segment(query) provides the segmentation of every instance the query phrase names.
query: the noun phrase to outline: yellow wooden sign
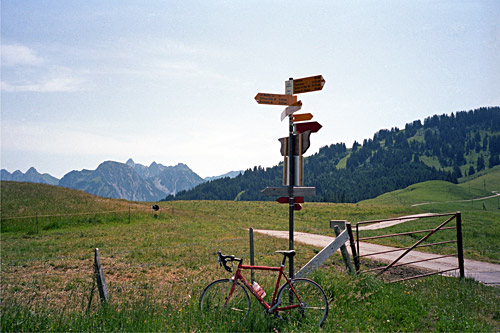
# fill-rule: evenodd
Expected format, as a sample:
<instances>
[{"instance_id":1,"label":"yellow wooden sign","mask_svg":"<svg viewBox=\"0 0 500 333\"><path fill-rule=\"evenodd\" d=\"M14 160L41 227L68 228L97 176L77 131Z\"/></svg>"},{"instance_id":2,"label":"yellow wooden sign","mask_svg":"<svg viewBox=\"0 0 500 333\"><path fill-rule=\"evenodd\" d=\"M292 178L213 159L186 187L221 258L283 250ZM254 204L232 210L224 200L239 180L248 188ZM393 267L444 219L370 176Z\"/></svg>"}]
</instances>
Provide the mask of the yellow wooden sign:
<instances>
[{"instance_id":1,"label":"yellow wooden sign","mask_svg":"<svg viewBox=\"0 0 500 333\"><path fill-rule=\"evenodd\" d=\"M326 82L322 75L313 76L299 79L293 79L293 80L292 89L291 89L293 94L296 94L322 90ZM292 81L290 80L286 82Z\"/></svg>"},{"instance_id":2,"label":"yellow wooden sign","mask_svg":"<svg viewBox=\"0 0 500 333\"><path fill-rule=\"evenodd\" d=\"M312 119L313 117L314 116L310 113L306 113L302 114L294 114L292 115L293 119L293 122L307 121Z\"/></svg>"},{"instance_id":3,"label":"yellow wooden sign","mask_svg":"<svg viewBox=\"0 0 500 333\"><path fill-rule=\"evenodd\" d=\"M297 96L289 95L277 94L263 93L259 93L255 96L255 100L260 104L279 105L287 105L289 106L294 104L297 103Z\"/></svg>"}]
</instances>

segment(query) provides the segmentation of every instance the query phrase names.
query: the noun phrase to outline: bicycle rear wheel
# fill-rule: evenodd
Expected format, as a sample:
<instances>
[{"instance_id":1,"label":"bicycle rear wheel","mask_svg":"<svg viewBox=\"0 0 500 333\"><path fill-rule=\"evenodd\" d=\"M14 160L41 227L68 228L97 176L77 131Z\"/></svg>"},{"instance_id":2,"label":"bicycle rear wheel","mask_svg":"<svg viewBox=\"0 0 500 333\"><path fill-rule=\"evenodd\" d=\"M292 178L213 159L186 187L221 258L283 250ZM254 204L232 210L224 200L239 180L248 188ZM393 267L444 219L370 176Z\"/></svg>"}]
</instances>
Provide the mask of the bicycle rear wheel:
<instances>
[{"instance_id":1,"label":"bicycle rear wheel","mask_svg":"<svg viewBox=\"0 0 500 333\"><path fill-rule=\"evenodd\" d=\"M233 293L230 296L231 289L233 286L233 280L229 279L221 279L212 282L204 289L200 298L200 307L203 313L209 315L213 315L218 319L223 318L232 321L239 321L245 318L249 311L250 307L250 299L248 293L242 285L236 282Z\"/></svg>"},{"instance_id":2,"label":"bicycle rear wheel","mask_svg":"<svg viewBox=\"0 0 500 333\"><path fill-rule=\"evenodd\" d=\"M285 319L293 321L299 321L304 324L312 324L322 326L328 314L328 303L326 295L321 287L315 282L311 280L302 278L299 278L291 280L291 284L300 300L300 303L288 284L283 285L279 291L278 296L279 306L282 307L293 305L300 304L300 307L280 312L280 315Z\"/></svg>"}]
</instances>

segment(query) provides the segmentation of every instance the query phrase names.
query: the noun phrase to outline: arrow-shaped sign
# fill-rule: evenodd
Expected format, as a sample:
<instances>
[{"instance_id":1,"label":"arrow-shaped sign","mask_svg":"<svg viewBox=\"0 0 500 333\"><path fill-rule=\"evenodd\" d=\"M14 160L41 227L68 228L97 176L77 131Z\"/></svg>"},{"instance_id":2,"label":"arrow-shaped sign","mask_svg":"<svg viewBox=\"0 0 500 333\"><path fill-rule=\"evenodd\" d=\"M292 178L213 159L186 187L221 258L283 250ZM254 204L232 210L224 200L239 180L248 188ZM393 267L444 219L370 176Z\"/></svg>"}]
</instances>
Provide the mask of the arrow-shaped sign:
<instances>
[{"instance_id":1,"label":"arrow-shaped sign","mask_svg":"<svg viewBox=\"0 0 500 333\"><path fill-rule=\"evenodd\" d=\"M270 196L277 196L281 197L289 195L288 194L289 187L288 186L285 186L281 187L267 187L266 189L262 190L263 194ZM293 195L294 197L303 196L315 196L315 187L294 187L293 191Z\"/></svg>"},{"instance_id":2,"label":"arrow-shaped sign","mask_svg":"<svg viewBox=\"0 0 500 333\"><path fill-rule=\"evenodd\" d=\"M304 78L285 81L285 88L287 92L291 92L291 94L296 94L322 90L326 82L322 75L313 76Z\"/></svg>"},{"instance_id":3,"label":"arrow-shaped sign","mask_svg":"<svg viewBox=\"0 0 500 333\"><path fill-rule=\"evenodd\" d=\"M300 140L299 135L303 136L302 137L302 151L301 153L304 154L310 146L310 136L311 132L309 131L304 131L306 132L294 135L294 155L296 156L300 155ZM289 137L279 138L280 144L281 142L281 147L280 151L282 156L288 156L288 143Z\"/></svg>"},{"instance_id":4,"label":"arrow-shaped sign","mask_svg":"<svg viewBox=\"0 0 500 333\"><path fill-rule=\"evenodd\" d=\"M313 117L314 116L310 113L305 113L303 114L294 114L293 117L293 122L307 121L312 119Z\"/></svg>"},{"instance_id":5,"label":"arrow-shaped sign","mask_svg":"<svg viewBox=\"0 0 500 333\"><path fill-rule=\"evenodd\" d=\"M289 197L281 197L276 200L276 202L284 204L289 203ZM294 197L294 203L304 203L304 197Z\"/></svg>"},{"instance_id":6,"label":"arrow-shaped sign","mask_svg":"<svg viewBox=\"0 0 500 333\"><path fill-rule=\"evenodd\" d=\"M294 104L297 103L297 96L290 95L276 94L263 93L259 93L255 96L255 100L260 104L279 105L289 105L289 106Z\"/></svg>"},{"instance_id":7,"label":"arrow-shaped sign","mask_svg":"<svg viewBox=\"0 0 500 333\"><path fill-rule=\"evenodd\" d=\"M288 116L301 109L302 103L303 102L299 101L296 104L298 105L293 105L286 108L284 110L281 115L281 121L282 121Z\"/></svg>"},{"instance_id":8,"label":"arrow-shaped sign","mask_svg":"<svg viewBox=\"0 0 500 333\"><path fill-rule=\"evenodd\" d=\"M306 131L310 131L313 133L315 133L319 131L322 127L322 125L317 122L308 122L306 123L299 123L295 125L297 133L302 133Z\"/></svg>"}]
</instances>

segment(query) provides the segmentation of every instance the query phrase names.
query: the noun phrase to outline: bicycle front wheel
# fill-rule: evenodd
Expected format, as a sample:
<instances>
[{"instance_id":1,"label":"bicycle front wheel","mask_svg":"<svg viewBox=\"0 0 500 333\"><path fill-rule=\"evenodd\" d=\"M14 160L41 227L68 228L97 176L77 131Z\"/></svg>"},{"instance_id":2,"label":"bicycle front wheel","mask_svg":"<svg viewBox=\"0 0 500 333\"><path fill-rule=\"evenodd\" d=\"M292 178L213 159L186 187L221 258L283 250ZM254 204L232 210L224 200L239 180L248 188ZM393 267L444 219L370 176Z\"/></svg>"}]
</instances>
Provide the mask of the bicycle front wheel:
<instances>
[{"instance_id":1,"label":"bicycle front wheel","mask_svg":"<svg viewBox=\"0 0 500 333\"><path fill-rule=\"evenodd\" d=\"M302 278L292 279L290 283L295 291L296 295L292 291L288 283L282 286L278 294L278 300L280 303L279 307L284 307L292 305L300 305L299 307L285 311L281 311L280 315L287 320L298 321L306 325L317 325L322 326L328 314L328 303L326 295L321 287L315 282L311 280Z\"/></svg>"},{"instance_id":2,"label":"bicycle front wheel","mask_svg":"<svg viewBox=\"0 0 500 333\"><path fill-rule=\"evenodd\" d=\"M206 287L203 291L200 300L200 306L202 313L210 316L212 315L218 320L222 318L227 319L229 322L234 321L239 321L245 318L249 311L250 307L250 299L248 294L244 287L237 282L234 285L234 289L232 293L231 292L233 285L233 280L229 279L221 279L213 282Z\"/></svg>"}]
</instances>

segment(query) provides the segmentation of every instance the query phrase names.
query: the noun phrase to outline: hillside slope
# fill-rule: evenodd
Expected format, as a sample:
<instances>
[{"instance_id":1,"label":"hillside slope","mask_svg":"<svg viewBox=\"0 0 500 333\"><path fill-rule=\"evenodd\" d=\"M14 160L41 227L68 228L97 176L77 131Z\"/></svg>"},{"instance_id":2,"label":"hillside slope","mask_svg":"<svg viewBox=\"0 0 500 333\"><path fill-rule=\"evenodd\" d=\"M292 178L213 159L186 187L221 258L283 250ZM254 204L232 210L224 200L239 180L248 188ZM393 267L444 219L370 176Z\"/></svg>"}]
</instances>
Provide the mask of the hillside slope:
<instances>
[{"instance_id":1,"label":"hillside slope","mask_svg":"<svg viewBox=\"0 0 500 333\"><path fill-rule=\"evenodd\" d=\"M500 106L467 111L462 111L455 114L427 117L423 123L419 120L406 124L404 131L394 128L377 132L372 139L364 140L362 145L354 141L352 149L347 149L343 142L320 148L318 153L305 158L304 175L304 186L316 186L316 196L306 200L311 201L344 202L355 202L376 197L384 193L405 188L413 184L431 180L439 180L455 183L461 178L500 165ZM198 199L243 200L275 200L262 194L261 190L269 186L280 186L282 182L282 166L275 166L271 168L254 167L234 179L222 179L199 185L192 190L180 192L175 196L168 196L165 200L194 200Z\"/></svg>"},{"instance_id":2,"label":"hillside slope","mask_svg":"<svg viewBox=\"0 0 500 333\"><path fill-rule=\"evenodd\" d=\"M361 201L361 203L372 204L397 205L399 204L406 205L416 205L424 203L453 202L457 202L487 197L500 193L500 166L497 166L480 175L460 184L455 184L443 181L428 181L411 185L403 189L385 193L373 199Z\"/></svg>"},{"instance_id":3,"label":"hillside slope","mask_svg":"<svg viewBox=\"0 0 500 333\"><path fill-rule=\"evenodd\" d=\"M23 182L2 181L0 184L1 215L2 219L20 216L29 216L51 214L64 214L85 213L99 211L104 211L125 210L129 208L149 208L149 206L142 203L98 197L82 191L56 186Z\"/></svg>"}]
</instances>

